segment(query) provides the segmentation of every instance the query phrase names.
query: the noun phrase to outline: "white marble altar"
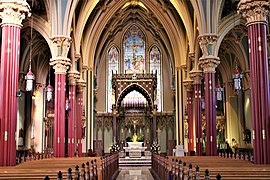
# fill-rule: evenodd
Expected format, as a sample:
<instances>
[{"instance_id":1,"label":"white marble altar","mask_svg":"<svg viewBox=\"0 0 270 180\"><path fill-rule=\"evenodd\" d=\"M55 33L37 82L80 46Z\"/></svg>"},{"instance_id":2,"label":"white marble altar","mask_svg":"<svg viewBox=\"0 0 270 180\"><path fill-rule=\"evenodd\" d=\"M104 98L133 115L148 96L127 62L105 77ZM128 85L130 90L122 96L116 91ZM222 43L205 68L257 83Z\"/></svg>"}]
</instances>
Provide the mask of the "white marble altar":
<instances>
[{"instance_id":1,"label":"white marble altar","mask_svg":"<svg viewBox=\"0 0 270 180\"><path fill-rule=\"evenodd\" d=\"M184 156L185 154L185 150L183 146L184 145L177 145L175 150L174 148L173 151L174 156Z\"/></svg>"},{"instance_id":2,"label":"white marble altar","mask_svg":"<svg viewBox=\"0 0 270 180\"><path fill-rule=\"evenodd\" d=\"M127 142L128 147L123 147L123 148L128 155L129 153L129 157L140 157L142 156L142 152L146 152L144 151L148 148L147 147L143 147L143 142Z\"/></svg>"}]
</instances>

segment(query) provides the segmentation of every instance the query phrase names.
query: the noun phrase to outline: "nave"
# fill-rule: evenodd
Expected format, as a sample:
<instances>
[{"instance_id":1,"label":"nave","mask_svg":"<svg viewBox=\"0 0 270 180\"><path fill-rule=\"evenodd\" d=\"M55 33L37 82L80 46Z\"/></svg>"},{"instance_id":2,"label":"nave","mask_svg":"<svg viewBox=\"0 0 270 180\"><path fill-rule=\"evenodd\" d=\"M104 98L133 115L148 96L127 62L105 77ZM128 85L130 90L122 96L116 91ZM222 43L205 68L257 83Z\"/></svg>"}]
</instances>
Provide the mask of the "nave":
<instances>
[{"instance_id":1,"label":"nave","mask_svg":"<svg viewBox=\"0 0 270 180\"><path fill-rule=\"evenodd\" d=\"M173 166L173 159L178 161L186 162L187 166L182 168L186 170L191 163L193 167L192 170L193 174L195 174L195 167L199 165L200 170L199 175L200 179L204 179L205 171L207 168L209 171L210 179L215 179L217 174L221 174L222 179L244 179L246 180L251 179L255 180L262 179L270 179L270 165L256 165L249 161L239 159L219 157L217 156L187 156L181 157L171 156L167 156L168 162L167 170L159 167L158 173L156 170L157 164L155 163L158 157L165 157L160 155L156 155L152 156L152 163L151 167L147 166L139 166L119 167L118 153L114 153L105 157L94 157L54 158L28 161L17 165L13 167L0 167L0 179L11 179L16 180L21 179L25 180L30 179L44 179L45 175L51 179L68 179L68 176L76 180L76 176L80 176L80 179L88 179L81 174L87 175L87 169L80 168L84 162L86 166L88 161L90 164L90 179L95 179L106 180L110 179L123 180L127 180L132 179L141 180L164 179L169 179L169 175L176 169ZM94 166L95 172L93 177L91 164L94 160ZM68 168L71 168L72 176L68 173ZM61 178L57 177L60 170L62 174ZM160 172L164 174L164 177L157 176ZM76 171L77 164L79 167ZM151 174L154 174L154 179ZM114 162L112 164L108 161ZM167 171L171 173L166 174Z\"/></svg>"}]
</instances>

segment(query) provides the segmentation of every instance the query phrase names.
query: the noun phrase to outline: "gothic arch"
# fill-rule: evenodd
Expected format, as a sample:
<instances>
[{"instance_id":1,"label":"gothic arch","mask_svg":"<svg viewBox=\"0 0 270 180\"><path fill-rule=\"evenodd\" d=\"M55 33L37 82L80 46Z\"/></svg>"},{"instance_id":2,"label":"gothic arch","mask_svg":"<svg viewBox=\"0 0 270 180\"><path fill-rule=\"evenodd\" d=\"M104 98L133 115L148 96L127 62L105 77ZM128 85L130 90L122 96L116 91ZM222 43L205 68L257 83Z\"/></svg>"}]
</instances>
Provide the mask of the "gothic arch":
<instances>
[{"instance_id":1,"label":"gothic arch","mask_svg":"<svg viewBox=\"0 0 270 180\"><path fill-rule=\"evenodd\" d=\"M153 105L153 101L150 94L141 86L135 83L132 84L128 86L121 92L119 97L118 98L116 102L116 107L119 109L121 105L122 100L124 99L127 94L134 90L135 90L141 93L146 99L149 105L150 109L152 109Z\"/></svg>"}]
</instances>

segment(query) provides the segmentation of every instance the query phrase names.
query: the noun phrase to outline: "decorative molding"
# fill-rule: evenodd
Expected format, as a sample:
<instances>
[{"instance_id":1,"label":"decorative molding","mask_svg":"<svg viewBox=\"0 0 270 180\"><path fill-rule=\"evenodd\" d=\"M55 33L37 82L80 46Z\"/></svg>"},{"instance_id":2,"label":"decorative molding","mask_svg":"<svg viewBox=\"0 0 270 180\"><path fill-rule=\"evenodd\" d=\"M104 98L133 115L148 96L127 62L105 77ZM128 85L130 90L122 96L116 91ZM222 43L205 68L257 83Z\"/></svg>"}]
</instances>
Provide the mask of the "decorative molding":
<instances>
[{"instance_id":1,"label":"decorative molding","mask_svg":"<svg viewBox=\"0 0 270 180\"><path fill-rule=\"evenodd\" d=\"M80 77L80 73L77 71L70 71L68 72L68 76L69 84L72 85L76 85L77 79L78 81Z\"/></svg>"},{"instance_id":2,"label":"decorative molding","mask_svg":"<svg viewBox=\"0 0 270 180\"><path fill-rule=\"evenodd\" d=\"M201 84L202 83L201 80L203 79L203 75L201 70L191 70L189 74L190 77L193 81L194 86L196 84Z\"/></svg>"},{"instance_id":3,"label":"decorative molding","mask_svg":"<svg viewBox=\"0 0 270 180\"><path fill-rule=\"evenodd\" d=\"M69 67L71 63L69 58L55 57L57 58L51 58L50 61L50 65L53 66L54 71L55 69L55 74L66 74L68 69L69 69Z\"/></svg>"},{"instance_id":4,"label":"decorative molding","mask_svg":"<svg viewBox=\"0 0 270 180\"><path fill-rule=\"evenodd\" d=\"M199 65L203 68L203 72L206 73L214 73L216 72L215 69L220 63L220 61L218 57L215 57L211 55L207 56L204 56L200 58L199 59Z\"/></svg>"},{"instance_id":5,"label":"decorative molding","mask_svg":"<svg viewBox=\"0 0 270 180\"><path fill-rule=\"evenodd\" d=\"M31 16L30 9L30 7L26 1L17 1L13 0L15 1L8 1L0 2L0 17L2 20L1 26L8 25L17 26L21 27L22 25L22 19L23 21L26 17L26 15Z\"/></svg>"},{"instance_id":6,"label":"decorative molding","mask_svg":"<svg viewBox=\"0 0 270 180\"><path fill-rule=\"evenodd\" d=\"M241 0L238 5L238 14L239 14L247 20L247 25L250 25L255 23L259 23L264 22L262 23L267 23L267 19L269 8L270 3L269 1L261 0Z\"/></svg>"},{"instance_id":7,"label":"decorative molding","mask_svg":"<svg viewBox=\"0 0 270 180\"><path fill-rule=\"evenodd\" d=\"M77 83L78 91L82 92L86 86L86 81L82 79L79 79L78 81L77 79Z\"/></svg>"},{"instance_id":8,"label":"decorative molding","mask_svg":"<svg viewBox=\"0 0 270 180\"><path fill-rule=\"evenodd\" d=\"M188 78L189 79L187 79L183 81L183 85L185 86L186 90L186 91L191 92L193 92L193 80L192 80Z\"/></svg>"},{"instance_id":9,"label":"decorative molding","mask_svg":"<svg viewBox=\"0 0 270 180\"><path fill-rule=\"evenodd\" d=\"M55 49L57 53L56 57L68 58L67 57L68 51L69 51L72 40L70 37L64 36L56 36L52 38L51 39L53 43L54 47L54 49Z\"/></svg>"},{"instance_id":10,"label":"decorative molding","mask_svg":"<svg viewBox=\"0 0 270 180\"><path fill-rule=\"evenodd\" d=\"M214 54L217 40L217 35L215 34L204 34L199 36L198 35L198 39L200 47L202 51L202 57L203 57L207 56L212 55Z\"/></svg>"}]
</instances>

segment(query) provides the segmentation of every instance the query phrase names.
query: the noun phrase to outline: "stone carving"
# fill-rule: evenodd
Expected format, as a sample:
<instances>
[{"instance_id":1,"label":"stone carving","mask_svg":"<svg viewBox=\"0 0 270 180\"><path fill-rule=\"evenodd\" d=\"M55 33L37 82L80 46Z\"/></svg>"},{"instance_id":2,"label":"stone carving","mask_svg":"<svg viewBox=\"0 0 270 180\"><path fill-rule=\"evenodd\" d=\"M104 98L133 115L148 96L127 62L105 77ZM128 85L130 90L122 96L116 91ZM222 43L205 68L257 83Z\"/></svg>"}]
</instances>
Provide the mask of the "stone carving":
<instances>
[{"instance_id":1,"label":"stone carving","mask_svg":"<svg viewBox=\"0 0 270 180\"><path fill-rule=\"evenodd\" d=\"M247 21L247 25L248 24L256 22L267 22L267 17L269 9L270 2L269 1L259 0L241 0L238 5L238 14L242 15Z\"/></svg>"},{"instance_id":2,"label":"stone carving","mask_svg":"<svg viewBox=\"0 0 270 180\"><path fill-rule=\"evenodd\" d=\"M7 2L0 2L0 17L2 20L2 21L1 25L8 24L14 25L17 26L22 26L22 20L26 18L26 15L31 16L31 13L29 13L30 9L30 7L26 1L19 1L9 2L5 1Z\"/></svg>"},{"instance_id":3,"label":"stone carving","mask_svg":"<svg viewBox=\"0 0 270 180\"><path fill-rule=\"evenodd\" d=\"M193 84L201 84L202 82L201 81L203 78L202 71L200 70L194 70L194 69L188 74L190 74L190 78L193 80Z\"/></svg>"}]
</instances>

